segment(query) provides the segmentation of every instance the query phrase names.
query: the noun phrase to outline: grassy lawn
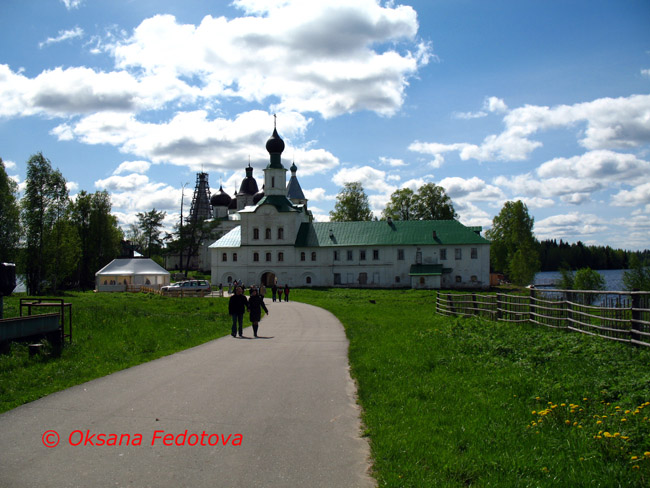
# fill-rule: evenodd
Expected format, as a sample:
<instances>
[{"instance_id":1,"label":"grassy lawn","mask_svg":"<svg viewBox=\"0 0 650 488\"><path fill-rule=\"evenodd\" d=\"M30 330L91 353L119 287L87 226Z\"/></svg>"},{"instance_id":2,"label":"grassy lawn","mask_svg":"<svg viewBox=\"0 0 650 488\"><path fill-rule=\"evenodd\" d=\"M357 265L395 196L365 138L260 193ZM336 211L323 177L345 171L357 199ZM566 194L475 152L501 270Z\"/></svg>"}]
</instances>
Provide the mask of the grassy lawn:
<instances>
[{"instance_id":1,"label":"grassy lawn","mask_svg":"<svg viewBox=\"0 0 650 488\"><path fill-rule=\"evenodd\" d=\"M63 298L72 304L73 322L73 344L64 346L60 359L46 356L30 358L25 344L12 343L11 355L0 355L0 413L53 392L191 347L230 333L230 324L227 309L227 300L204 298L173 298L156 295L117 293L86 293L69 293ZM19 316L19 295L4 298L4 318Z\"/></svg>"},{"instance_id":2,"label":"grassy lawn","mask_svg":"<svg viewBox=\"0 0 650 488\"><path fill-rule=\"evenodd\" d=\"M350 363L359 387L359 397L370 442L379 486L403 487L490 486L649 486L650 478L650 351L595 338L538 327L506 324L476 319L452 319L434 315L433 304L435 293L422 291L369 291L333 289L327 290L297 290L292 298L328 309L343 322L350 342Z\"/></svg>"},{"instance_id":3,"label":"grassy lawn","mask_svg":"<svg viewBox=\"0 0 650 488\"><path fill-rule=\"evenodd\" d=\"M350 343L350 363L359 387L359 395L379 486L403 487L492 486L604 486L649 486L650 475L650 351L574 333L474 319L455 319L434 315L434 291L346 290L342 289L312 290L294 289L290 297L331 310L344 324ZM74 344L65 347L61 357L29 358L25 345L12 345L12 354L0 357L0 411L4 411L52 392L228 334L227 300L200 298L172 298L140 294L107 294L79 293L65 297L74 305ZM18 297L5 298L5 317L18 315Z\"/></svg>"}]
</instances>

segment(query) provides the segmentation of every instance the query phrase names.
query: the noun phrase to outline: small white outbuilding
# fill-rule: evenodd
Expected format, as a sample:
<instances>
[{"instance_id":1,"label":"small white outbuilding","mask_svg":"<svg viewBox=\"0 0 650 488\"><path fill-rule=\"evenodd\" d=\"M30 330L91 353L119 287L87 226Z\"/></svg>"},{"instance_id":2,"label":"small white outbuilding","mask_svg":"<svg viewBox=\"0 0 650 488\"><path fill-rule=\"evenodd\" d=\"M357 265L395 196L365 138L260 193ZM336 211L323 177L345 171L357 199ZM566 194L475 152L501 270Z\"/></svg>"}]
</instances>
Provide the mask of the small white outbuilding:
<instances>
[{"instance_id":1,"label":"small white outbuilding","mask_svg":"<svg viewBox=\"0 0 650 488\"><path fill-rule=\"evenodd\" d=\"M170 273L155 262L148 258L129 258L125 259L115 259L110 263L96 273L96 291L118 292L130 290L138 290L142 286L147 286L158 289L162 286L170 285Z\"/></svg>"}]
</instances>

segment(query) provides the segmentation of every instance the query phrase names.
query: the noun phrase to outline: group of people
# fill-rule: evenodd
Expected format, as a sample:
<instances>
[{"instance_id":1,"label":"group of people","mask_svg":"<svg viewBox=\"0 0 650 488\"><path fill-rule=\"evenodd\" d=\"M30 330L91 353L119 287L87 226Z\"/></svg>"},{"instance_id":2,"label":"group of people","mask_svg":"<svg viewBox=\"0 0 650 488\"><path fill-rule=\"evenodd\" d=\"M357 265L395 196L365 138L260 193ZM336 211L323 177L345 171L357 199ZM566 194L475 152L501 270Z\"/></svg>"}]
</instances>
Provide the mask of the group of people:
<instances>
[{"instance_id":1,"label":"group of people","mask_svg":"<svg viewBox=\"0 0 650 488\"><path fill-rule=\"evenodd\" d=\"M290 289L287 283L282 289L281 285L279 288L275 283L272 287L272 301L275 302L277 296L277 298L281 303L282 301L282 297L284 293L285 298L285 302L289 302L289 297Z\"/></svg>"},{"instance_id":2,"label":"group of people","mask_svg":"<svg viewBox=\"0 0 650 488\"><path fill-rule=\"evenodd\" d=\"M246 311L248 311L254 334L257 339L258 335L259 323L261 319L261 311L263 310L268 314L270 314L264 302L266 288L263 284L259 288L254 285L250 287L250 296L248 299L244 294L244 285L240 282L235 282L234 287L234 291L229 300L229 313L232 318L232 324L231 335L234 337L243 337L243 318ZM283 293L288 303L290 290L287 283L283 288L274 283L271 289L273 303L278 296L281 301Z\"/></svg>"}]
</instances>

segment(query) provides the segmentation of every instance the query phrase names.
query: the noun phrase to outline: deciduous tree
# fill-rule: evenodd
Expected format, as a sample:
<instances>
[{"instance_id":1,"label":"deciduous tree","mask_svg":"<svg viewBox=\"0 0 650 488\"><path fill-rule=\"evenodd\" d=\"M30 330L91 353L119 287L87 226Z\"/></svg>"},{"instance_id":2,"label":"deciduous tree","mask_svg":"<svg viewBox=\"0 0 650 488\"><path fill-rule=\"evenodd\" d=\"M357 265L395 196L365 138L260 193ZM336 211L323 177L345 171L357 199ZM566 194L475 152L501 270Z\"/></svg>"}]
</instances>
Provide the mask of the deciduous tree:
<instances>
[{"instance_id":1,"label":"deciduous tree","mask_svg":"<svg viewBox=\"0 0 650 488\"><path fill-rule=\"evenodd\" d=\"M82 190L78 195L72 207L72 218L77 230L80 240L80 257L77 274L77 282L84 289L94 286L94 274L113 259L119 255L123 233L119 227L116 217L111 214L111 208L110 195L105 191L100 191L90 194Z\"/></svg>"},{"instance_id":2,"label":"deciduous tree","mask_svg":"<svg viewBox=\"0 0 650 488\"><path fill-rule=\"evenodd\" d=\"M417 220L448 220L457 219L458 215L454 208L451 200L443 188L432 183L427 183L418 189L418 193L415 197L415 214Z\"/></svg>"},{"instance_id":3,"label":"deciduous tree","mask_svg":"<svg viewBox=\"0 0 650 488\"><path fill-rule=\"evenodd\" d=\"M38 152L27 163L27 173L24 197L21 201L26 247L24 257L24 267L26 274L27 289L30 294L40 294L46 286L56 290L59 282L65 279L75 259L74 247L77 242L71 233L68 225L69 221L68 209L69 199L65 180L60 171L52 169L51 162Z\"/></svg>"},{"instance_id":4,"label":"deciduous tree","mask_svg":"<svg viewBox=\"0 0 650 488\"><path fill-rule=\"evenodd\" d=\"M20 234L20 211L18 201L18 195L17 184L6 173L4 162L0 159L0 262L15 262L17 255L17 251Z\"/></svg>"},{"instance_id":5,"label":"deciduous tree","mask_svg":"<svg viewBox=\"0 0 650 488\"><path fill-rule=\"evenodd\" d=\"M143 213L137 213L136 215L139 220L138 227L145 239L147 256L151 258L153 254L158 254L161 248L162 240L160 236L161 232L162 222L166 215L166 212L162 211L157 211L154 207L151 211Z\"/></svg>"},{"instance_id":6,"label":"deciduous tree","mask_svg":"<svg viewBox=\"0 0 650 488\"><path fill-rule=\"evenodd\" d=\"M491 240L491 264L494 271L505 273L515 283L522 285L529 284L540 267L539 253L533 233L534 219L530 216L526 205L522 201L512 202L508 201L500 212L493 220L493 227L485 233L487 238Z\"/></svg>"},{"instance_id":7,"label":"deciduous tree","mask_svg":"<svg viewBox=\"0 0 650 488\"><path fill-rule=\"evenodd\" d=\"M391 199L387 204L383 212L383 218L389 219L402 221L413 220L416 218L416 195L414 191L409 188L405 188L397 190L391 194Z\"/></svg>"},{"instance_id":8,"label":"deciduous tree","mask_svg":"<svg viewBox=\"0 0 650 488\"><path fill-rule=\"evenodd\" d=\"M373 216L369 206L368 198L360 182L345 183L344 187L337 196L337 200L334 210L330 212L330 217L332 221L344 222L361 221L369 221L373 219Z\"/></svg>"}]
</instances>

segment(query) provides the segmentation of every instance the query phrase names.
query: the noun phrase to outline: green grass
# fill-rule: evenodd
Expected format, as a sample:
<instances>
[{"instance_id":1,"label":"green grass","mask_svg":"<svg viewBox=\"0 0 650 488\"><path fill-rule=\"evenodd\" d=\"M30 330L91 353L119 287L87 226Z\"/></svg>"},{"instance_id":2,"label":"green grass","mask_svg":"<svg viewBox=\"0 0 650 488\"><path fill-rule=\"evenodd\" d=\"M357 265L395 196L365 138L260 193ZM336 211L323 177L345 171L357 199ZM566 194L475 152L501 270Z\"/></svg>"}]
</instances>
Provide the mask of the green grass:
<instances>
[{"instance_id":1,"label":"green grass","mask_svg":"<svg viewBox=\"0 0 650 488\"><path fill-rule=\"evenodd\" d=\"M379 486L404 487L499 486L648 486L650 479L650 422L650 351L587 336L538 327L506 324L472 318L460 319L437 316L433 311L434 291L298 290L291 298L327 308L343 322L350 342L350 364L359 388L358 392Z\"/></svg>"},{"instance_id":2,"label":"green grass","mask_svg":"<svg viewBox=\"0 0 650 488\"><path fill-rule=\"evenodd\" d=\"M119 293L69 293L64 297L67 302L72 303L73 323L73 344L64 346L61 357L45 356L30 358L26 344L12 343L11 355L0 355L0 413L53 392L194 346L231 332L226 300L203 298L174 298L155 295ZM4 318L19 316L19 295L4 298Z\"/></svg>"},{"instance_id":3,"label":"green grass","mask_svg":"<svg viewBox=\"0 0 650 488\"><path fill-rule=\"evenodd\" d=\"M498 323L474 318L460 319L439 316L434 313L434 291L349 290L345 289L309 290L294 289L291 298L331 310L344 324L350 343L350 362L372 451L375 477L381 487L532 486L546 487L569 486L648 486L650 477L650 351L597 338L538 327ZM0 356L0 410L4 411L46 394L228 334L227 300L200 298L179 299L141 294L106 294L78 293L66 297L74 306L74 344L64 348L62 357L29 358L25 346L13 345L10 356ZM17 315L18 297L5 298L5 317Z\"/></svg>"}]
</instances>

